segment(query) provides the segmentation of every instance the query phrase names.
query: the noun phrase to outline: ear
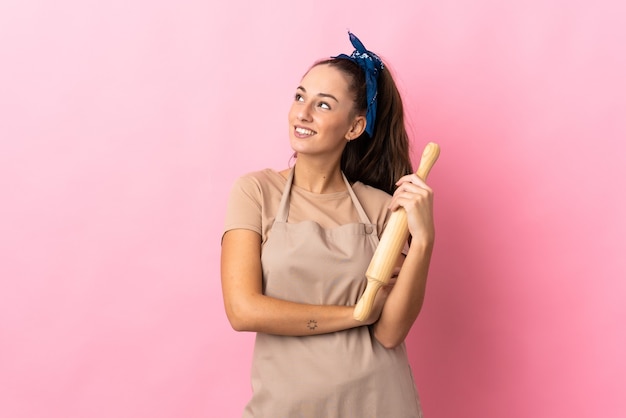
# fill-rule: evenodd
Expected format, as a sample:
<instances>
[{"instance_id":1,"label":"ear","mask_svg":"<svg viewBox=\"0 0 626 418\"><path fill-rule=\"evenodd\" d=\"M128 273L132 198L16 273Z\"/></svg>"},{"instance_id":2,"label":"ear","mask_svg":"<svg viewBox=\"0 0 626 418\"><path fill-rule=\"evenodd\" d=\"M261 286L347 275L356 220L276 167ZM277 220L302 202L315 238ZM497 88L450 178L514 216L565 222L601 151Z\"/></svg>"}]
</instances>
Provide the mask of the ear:
<instances>
[{"instance_id":1,"label":"ear","mask_svg":"<svg viewBox=\"0 0 626 418\"><path fill-rule=\"evenodd\" d=\"M357 115L354 119L348 131L345 136L346 140L350 141L355 139L359 137L365 130L367 124L366 119L364 115Z\"/></svg>"}]
</instances>

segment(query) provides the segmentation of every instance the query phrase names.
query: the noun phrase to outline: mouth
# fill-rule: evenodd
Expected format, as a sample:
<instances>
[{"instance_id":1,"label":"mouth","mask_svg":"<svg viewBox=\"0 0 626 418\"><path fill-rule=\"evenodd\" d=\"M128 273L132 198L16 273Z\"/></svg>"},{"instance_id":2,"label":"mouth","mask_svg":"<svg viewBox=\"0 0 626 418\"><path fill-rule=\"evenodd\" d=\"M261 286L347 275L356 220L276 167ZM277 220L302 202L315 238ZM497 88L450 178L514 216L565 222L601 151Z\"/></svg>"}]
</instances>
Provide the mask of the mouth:
<instances>
[{"instance_id":1,"label":"mouth","mask_svg":"<svg viewBox=\"0 0 626 418\"><path fill-rule=\"evenodd\" d=\"M302 138L308 137L316 134L316 132L310 129L305 128L303 127L297 126L294 128L294 132L297 137Z\"/></svg>"}]
</instances>

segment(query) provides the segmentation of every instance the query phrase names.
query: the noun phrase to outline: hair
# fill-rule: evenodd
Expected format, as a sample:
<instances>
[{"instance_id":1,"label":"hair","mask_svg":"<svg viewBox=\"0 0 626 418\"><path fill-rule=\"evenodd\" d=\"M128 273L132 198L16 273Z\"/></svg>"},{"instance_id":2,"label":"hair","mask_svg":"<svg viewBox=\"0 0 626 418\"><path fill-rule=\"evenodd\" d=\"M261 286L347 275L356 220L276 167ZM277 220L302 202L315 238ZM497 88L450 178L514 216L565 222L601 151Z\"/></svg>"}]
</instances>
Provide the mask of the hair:
<instances>
[{"instance_id":1,"label":"hair","mask_svg":"<svg viewBox=\"0 0 626 418\"><path fill-rule=\"evenodd\" d=\"M372 138L365 132L357 138L348 142L341 157L341 168L350 182L358 181L393 194L396 188L395 183L400 177L413 172L412 165L409 154L409 142L404 120L404 114L401 96L386 65L383 70L379 73L377 99L377 114ZM328 65L339 70L345 75L349 82L348 90L354 95L355 112L364 114L367 110L367 99L366 84L364 72L360 66L352 60L344 58L332 58L316 62L313 67L320 65Z\"/></svg>"}]
</instances>

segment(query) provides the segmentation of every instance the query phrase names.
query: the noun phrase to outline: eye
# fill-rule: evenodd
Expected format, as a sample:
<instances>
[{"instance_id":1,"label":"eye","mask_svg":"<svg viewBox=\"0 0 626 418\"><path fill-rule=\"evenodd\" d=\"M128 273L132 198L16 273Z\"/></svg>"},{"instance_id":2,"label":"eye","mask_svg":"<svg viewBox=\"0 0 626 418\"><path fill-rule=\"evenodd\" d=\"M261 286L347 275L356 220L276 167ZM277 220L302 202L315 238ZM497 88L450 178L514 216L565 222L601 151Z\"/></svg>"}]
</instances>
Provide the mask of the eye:
<instances>
[{"instance_id":1,"label":"eye","mask_svg":"<svg viewBox=\"0 0 626 418\"><path fill-rule=\"evenodd\" d=\"M301 94L297 93L296 93L294 97L294 100L298 102L303 102L304 100L304 99Z\"/></svg>"},{"instance_id":2,"label":"eye","mask_svg":"<svg viewBox=\"0 0 626 418\"><path fill-rule=\"evenodd\" d=\"M330 105L328 103L324 102L320 102L318 106L324 109L329 110L331 109Z\"/></svg>"}]
</instances>

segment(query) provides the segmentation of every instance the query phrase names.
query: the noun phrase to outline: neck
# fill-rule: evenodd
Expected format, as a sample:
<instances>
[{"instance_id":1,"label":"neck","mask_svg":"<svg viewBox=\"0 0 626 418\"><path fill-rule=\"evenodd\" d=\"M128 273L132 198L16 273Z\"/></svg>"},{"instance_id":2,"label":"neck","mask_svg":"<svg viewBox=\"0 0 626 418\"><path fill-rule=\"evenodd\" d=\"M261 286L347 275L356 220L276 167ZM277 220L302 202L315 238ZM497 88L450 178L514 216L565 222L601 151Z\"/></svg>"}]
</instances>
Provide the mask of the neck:
<instances>
[{"instance_id":1,"label":"neck","mask_svg":"<svg viewBox=\"0 0 626 418\"><path fill-rule=\"evenodd\" d=\"M315 164L305 158L299 157L294 169L294 185L314 193L322 194L327 193L332 193L346 190L345 184L341 172L339 162L332 164L317 163Z\"/></svg>"}]
</instances>

